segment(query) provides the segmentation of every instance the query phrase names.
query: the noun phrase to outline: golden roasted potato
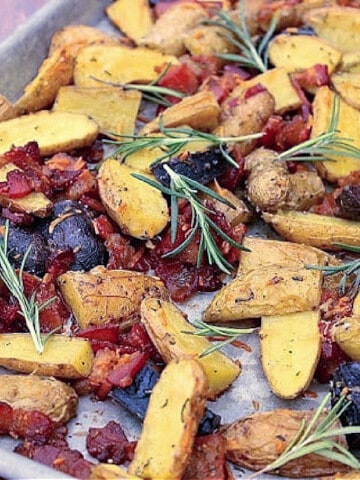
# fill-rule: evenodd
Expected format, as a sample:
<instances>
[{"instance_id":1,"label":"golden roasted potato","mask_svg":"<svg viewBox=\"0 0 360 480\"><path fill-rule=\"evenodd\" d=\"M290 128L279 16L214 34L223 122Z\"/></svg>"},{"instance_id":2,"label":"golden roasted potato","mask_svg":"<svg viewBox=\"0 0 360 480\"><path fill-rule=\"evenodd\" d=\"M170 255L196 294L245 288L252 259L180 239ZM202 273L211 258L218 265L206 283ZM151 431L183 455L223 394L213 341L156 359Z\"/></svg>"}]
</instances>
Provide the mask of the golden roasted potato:
<instances>
[{"instance_id":1,"label":"golden roasted potato","mask_svg":"<svg viewBox=\"0 0 360 480\"><path fill-rule=\"evenodd\" d=\"M281 398L290 399L296 398L306 390L311 382L320 357L321 345L321 337L318 324L320 320L319 311L305 311L286 315L272 316L262 316L261 320L260 339L261 361L263 370L274 394Z\"/></svg>"},{"instance_id":2,"label":"golden roasted potato","mask_svg":"<svg viewBox=\"0 0 360 480\"><path fill-rule=\"evenodd\" d=\"M209 323L234 321L260 317L266 315L280 315L311 310L319 306L321 292L322 272L305 268L306 264L315 265L322 264L319 252L304 245L297 245L285 242L252 238L247 238L242 244L251 250L241 253L240 267L237 276L221 289L213 298L204 313L204 320ZM262 264L259 260L265 257L267 258ZM278 259L281 252L282 258Z\"/></svg>"},{"instance_id":3,"label":"golden roasted potato","mask_svg":"<svg viewBox=\"0 0 360 480\"><path fill-rule=\"evenodd\" d=\"M148 48L157 50L165 54L177 56L183 55L186 51L183 40L187 35L189 30L194 27L204 18L206 18L206 12L200 4L189 2L178 2L169 8L157 19L147 35L140 40L140 45Z\"/></svg>"},{"instance_id":4,"label":"golden roasted potato","mask_svg":"<svg viewBox=\"0 0 360 480\"><path fill-rule=\"evenodd\" d=\"M202 367L198 361L193 359L182 359L177 362L171 362L166 366L152 392L140 436L135 449L134 457L128 468L128 473L154 480L180 480L185 470L199 424L204 412L208 388L207 377Z\"/></svg>"},{"instance_id":5,"label":"golden roasted potato","mask_svg":"<svg viewBox=\"0 0 360 480\"><path fill-rule=\"evenodd\" d=\"M301 429L306 429L314 413L309 410L304 411L298 410L276 409L268 412L258 412L238 420L224 427L222 432L226 442L226 456L233 463L241 467L257 471L262 469L277 459L284 450L296 437ZM309 477L320 477L338 472L348 471L348 467L324 456L312 453L301 457L287 463L276 471L282 476L298 478ZM346 448L347 444L344 436L338 436L332 439ZM332 428L339 427L341 423L337 422ZM325 418L323 414L318 420L319 422Z\"/></svg>"},{"instance_id":6,"label":"golden roasted potato","mask_svg":"<svg viewBox=\"0 0 360 480\"><path fill-rule=\"evenodd\" d=\"M98 126L95 122L85 115L65 112L52 112L45 110L31 114L25 115L12 119L6 121L0 122L0 154L8 151L14 146L22 146L32 141L37 142L42 156L49 156L60 151L68 151L93 144L98 135Z\"/></svg>"},{"instance_id":7,"label":"golden roasted potato","mask_svg":"<svg viewBox=\"0 0 360 480\"><path fill-rule=\"evenodd\" d=\"M5 96L1 95L0 96L0 121L8 120L16 117L17 116L17 112L14 106Z\"/></svg>"},{"instance_id":8,"label":"golden roasted potato","mask_svg":"<svg viewBox=\"0 0 360 480\"><path fill-rule=\"evenodd\" d=\"M99 464L92 466L91 469L89 480L141 480L141 478L128 473L124 469L117 465L111 464L99 463Z\"/></svg>"},{"instance_id":9,"label":"golden roasted potato","mask_svg":"<svg viewBox=\"0 0 360 480\"><path fill-rule=\"evenodd\" d=\"M358 8L332 6L316 9L312 9L304 15L304 21L313 28L317 35L328 42L333 46L343 52L351 52L359 49L358 36L360 29L360 12Z\"/></svg>"},{"instance_id":10,"label":"golden roasted potato","mask_svg":"<svg viewBox=\"0 0 360 480\"><path fill-rule=\"evenodd\" d=\"M115 45L94 45L83 48L76 57L74 72L74 79L75 85L83 87L94 87L103 86L107 82L112 84L117 83L121 84L134 82L139 83L149 83L155 80L168 64L175 65L179 63L178 59L174 56L170 55L163 55L162 53L144 48L130 48L125 46ZM157 68L161 70L154 70Z\"/></svg>"},{"instance_id":11,"label":"golden roasted potato","mask_svg":"<svg viewBox=\"0 0 360 480\"><path fill-rule=\"evenodd\" d=\"M141 93L134 90L124 90L119 87L86 87L66 86L59 89L53 108L54 111L60 111L84 114L93 119L99 126L100 133L111 138L118 139L117 135L134 135L135 129L135 125L141 102Z\"/></svg>"},{"instance_id":12,"label":"golden roasted potato","mask_svg":"<svg viewBox=\"0 0 360 480\"><path fill-rule=\"evenodd\" d=\"M137 170L125 165L114 159L108 158L101 166L98 177L99 194L106 210L111 218L116 222L124 233L133 237L141 239L149 239L153 238L157 235L167 226L169 219L168 206L165 198L160 191L138 179L133 177L133 173L142 173ZM142 175L147 175L143 171Z\"/></svg>"},{"instance_id":13,"label":"golden roasted potato","mask_svg":"<svg viewBox=\"0 0 360 480\"><path fill-rule=\"evenodd\" d=\"M279 211L276 213L263 213L263 219L272 226L279 235L286 240L293 242L309 245L327 250L331 250L335 251L340 249L333 244L338 242L356 246L360 246L360 224L359 222L306 212L284 211Z\"/></svg>"},{"instance_id":14,"label":"golden roasted potato","mask_svg":"<svg viewBox=\"0 0 360 480\"><path fill-rule=\"evenodd\" d=\"M356 314L350 317L346 317L342 319L333 325L332 331L332 335L335 341L339 346L352 360L356 361L360 361L360 316Z\"/></svg>"},{"instance_id":15,"label":"golden roasted potato","mask_svg":"<svg viewBox=\"0 0 360 480\"><path fill-rule=\"evenodd\" d=\"M152 12L148 0L116 0L106 8L106 13L110 19L123 33L137 44L141 42L142 38L148 34L153 25Z\"/></svg>"},{"instance_id":16,"label":"golden roasted potato","mask_svg":"<svg viewBox=\"0 0 360 480\"><path fill-rule=\"evenodd\" d=\"M312 67L317 64L321 64L326 65L330 74L334 71L341 61L342 54L340 50L335 48L325 41L316 36L302 35L279 34L270 41L268 50L270 62L276 67L283 67L289 72L294 72L306 69Z\"/></svg>"},{"instance_id":17,"label":"golden roasted potato","mask_svg":"<svg viewBox=\"0 0 360 480\"><path fill-rule=\"evenodd\" d=\"M217 395L227 389L241 372L240 366L220 351L216 351L201 358L201 354L211 347L211 343L206 338L192 335L196 330L184 317L181 311L174 305L167 301L153 298L146 298L141 305L141 320L154 344L166 363L183 358L195 358L201 363L207 376L209 385L209 390L208 395L210 399L215 399Z\"/></svg>"},{"instance_id":18,"label":"golden roasted potato","mask_svg":"<svg viewBox=\"0 0 360 480\"><path fill-rule=\"evenodd\" d=\"M201 55L215 55L223 53L234 53L240 51L236 47L226 36L231 35L229 31L219 26L205 25L198 25L187 32L183 39L183 43L186 49L192 56Z\"/></svg>"},{"instance_id":19,"label":"golden roasted potato","mask_svg":"<svg viewBox=\"0 0 360 480\"><path fill-rule=\"evenodd\" d=\"M56 423L62 424L67 422L71 418L76 415L78 404L78 397L74 389L68 385L60 381L50 377L43 378L38 376L26 375L0 375L0 401L5 403L16 409L40 411L48 416Z\"/></svg>"},{"instance_id":20,"label":"golden roasted potato","mask_svg":"<svg viewBox=\"0 0 360 480\"><path fill-rule=\"evenodd\" d=\"M328 130L332 113L336 94L326 86L319 88L315 96L313 103L313 124L311 136L315 138ZM343 139L349 139L349 145L355 147L360 148L360 111L350 105L340 98L339 101L339 116L338 123L336 127L339 136ZM338 155L329 156L329 160L322 162L316 162L315 165L322 177L331 182L334 182L348 175L352 172L360 169L360 161L359 159Z\"/></svg>"},{"instance_id":21,"label":"golden roasted potato","mask_svg":"<svg viewBox=\"0 0 360 480\"><path fill-rule=\"evenodd\" d=\"M360 109L360 72L340 72L334 73L331 77L331 82L333 86L342 99L351 106L357 109Z\"/></svg>"},{"instance_id":22,"label":"golden roasted potato","mask_svg":"<svg viewBox=\"0 0 360 480\"><path fill-rule=\"evenodd\" d=\"M125 329L137 321L140 317L140 304L145 297L150 296L157 298L168 299L168 293L162 281L157 278L137 272L124 270L108 270L104 267L99 266L87 272L69 271L58 277L58 283L65 302L71 307L74 316L81 329L91 325L99 325L111 322L117 322Z\"/></svg>"},{"instance_id":23,"label":"golden roasted potato","mask_svg":"<svg viewBox=\"0 0 360 480\"><path fill-rule=\"evenodd\" d=\"M218 125L220 114L220 107L214 94L210 91L204 90L193 95L186 97L176 104L166 109L161 115L161 121L164 127L172 128L186 125L192 128L203 131L211 131ZM160 128L160 119L158 117L147 123L141 130L141 135L147 135L154 132L158 132Z\"/></svg>"},{"instance_id":24,"label":"golden roasted potato","mask_svg":"<svg viewBox=\"0 0 360 480\"><path fill-rule=\"evenodd\" d=\"M0 335L0 365L8 369L25 373L33 373L37 375L51 376L68 379L80 379L89 376L92 367L93 359L93 355L91 345L88 340L78 337L69 337L65 335L54 335L49 338L45 345L44 351L41 355L35 350L32 338L28 333L5 333Z\"/></svg>"}]
</instances>

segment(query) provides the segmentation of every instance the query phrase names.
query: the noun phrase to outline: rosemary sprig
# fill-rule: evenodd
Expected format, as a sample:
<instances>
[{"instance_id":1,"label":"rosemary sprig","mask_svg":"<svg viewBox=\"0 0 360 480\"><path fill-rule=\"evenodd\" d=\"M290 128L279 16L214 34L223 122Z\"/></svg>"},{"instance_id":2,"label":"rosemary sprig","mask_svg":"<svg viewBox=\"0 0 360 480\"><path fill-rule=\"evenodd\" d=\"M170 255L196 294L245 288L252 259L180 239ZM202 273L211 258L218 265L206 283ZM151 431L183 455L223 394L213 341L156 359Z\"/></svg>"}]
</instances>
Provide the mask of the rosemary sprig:
<instances>
[{"instance_id":1,"label":"rosemary sprig","mask_svg":"<svg viewBox=\"0 0 360 480\"><path fill-rule=\"evenodd\" d=\"M323 400L315 412L307 427L303 424L299 431L287 447L277 459L259 471L251 475L248 479L253 479L264 473L274 471L291 461L302 457L309 454L314 453L349 466L354 469L360 470L360 462L351 452L335 441L330 438L355 433L360 433L360 426L345 427L333 428L335 423L346 409L352 403L346 399L346 395L342 395L332 408L328 411L324 419L319 421L321 415L326 411L326 407L331 397L331 393L328 393Z\"/></svg>"},{"instance_id":2,"label":"rosemary sprig","mask_svg":"<svg viewBox=\"0 0 360 480\"><path fill-rule=\"evenodd\" d=\"M164 165L164 168L170 177L170 189L144 175L134 173L132 176L146 183L159 190L171 198L171 218L170 222L171 234L171 241L174 242L176 238L178 225L178 212L177 203L178 199L184 199L188 201L191 207L192 214L190 234L181 244L163 256L165 258L173 256L184 250L195 236L197 232L200 232L200 237L197 261L197 267L201 265L204 252L206 252L209 264L213 264L217 265L219 269L225 273L230 274L234 267L225 259L216 242L212 232L218 234L221 238L240 250L249 250L235 241L219 228L219 226L207 215L212 212L205 207L197 195L200 192L205 194L224 203L229 204L229 202L209 188L194 180L173 171L168 165Z\"/></svg>"},{"instance_id":3,"label":"rosemary sprig","mask_svg":"<svg viewBox=\"0 0 360 480\"><path fill-rule=\"evenodd\" d=\"M324 275L327 276L342 273L341 279L339 283L338 290L340 295L343 296L346 290L346 286L350 277L354 276L354 277L349 286L349 290L353 296L358 292L360 285L360 258L359 258L342 263L343 264L338 265L323 266L315 265L304 265L307 269L323 271ZM334 242L333 245L341 248L348 251L360 254L360 247L355 246L344 243L338 242Z\"/></svg>"},{"instance_id":4,"label":"rosemary sprig","mask_svg":"<svg viewBox=\"0 0 360 480\"><path fill-rule=\"evenodd\" d=\"M152 163L155 164L165 159L172 158L183 148L188 144L201 141L206 141L214 146L218 146L223 156L229 163L238 168L237 164L228 153L226 149L227 145L237 143L248 141L259 138L264 134L258 133L243 136L233 137L222 137L196 130L192 128L184 127L168 128L163 126L160 121L160 133L164 136L116 135L126 140L124 141L104 140L105 143L118 146L112 155L120 157L120 161L124 161L129 155L136 153L144 149L152 149L159 148L163 153Z\"/></svg>"},{"instance_id":5,"label":"rosemary sprig","mask_svg":"<svg viewBox=\"0 0 360 480\"><path fill-rule=\"evenodd\" d=\"M196 331L186 331L182 332L184 333L197 336L203 336L207 337L212 336L218 336L227 337L225 340L218 342L212 346L207 349L199 355L199 358L202 358L214 352L231 343L235 340L242 335L246 334L250 334L256 331L256 328L250 328L246 329L244 328L222 327L207 324L201 321L198 321L193 324L197 329Z\"/></svg>"},{"instance_id":6,"label":"rosemary sprig","mask_svg":"<svg viewBox=\"0 0 360 480\"><path fill-rule=\"evenodd\" d=\"M283 152L279 153L279 158L283 160L304 161L315 161L336 160L330 157L339 156L353 158L360 160L360 149L352 144L351 146L352 139L346 137L340 136L337 127L339 119L340 107L340 99L338 95L334 95L329 125L327 131L322 133L316 137L310 139L300 143L289 149Z\"/></svg>"},{"instance_id":7,"label":"rosemary sprig","mask_svg":"<svg viewBox=\"0 0 360 480\"><path fill-rule=\"evenodd\" d=\"M217 54L218 57L231 62L235 62L245 67L255 69L262 72L268 71L267 46L274 33L277 23L277 19L276 15L273 16L268 29L257 46L250 33L246 22L245 7L245 3L243 0L240 2L239 15L239 24L236 23L227 12L222 10L218 12L214 19L204 21L203 23L209 25L213 25L221 27L229 31L230 35L224 34L223 36L242 53L237 54L233 53L221 53Z\"/></svg>"},{"instance_id":8,"label":"rosemary sprig","mask_svg":"<svg viewBox=\"0 0 360 480\"><path fill-rule=\"evenodd\" d=\"M31 244L28 248L23 257L18 275L8 259L8 246L9 224L10 223L6 222L3 236L0 240L0 277L13 297L19 302L20 312L23 316L27 327L34 343L36 349L39 354L43 352L45 343L48 336L43 339L40 332L40 326L39 315L40 311L51 303L55 298L50 299L39 306L35 300L35 291L29 299L25 296L23 281L23 273L26 262L31 250Z\"/></svg>"}]
</instances>

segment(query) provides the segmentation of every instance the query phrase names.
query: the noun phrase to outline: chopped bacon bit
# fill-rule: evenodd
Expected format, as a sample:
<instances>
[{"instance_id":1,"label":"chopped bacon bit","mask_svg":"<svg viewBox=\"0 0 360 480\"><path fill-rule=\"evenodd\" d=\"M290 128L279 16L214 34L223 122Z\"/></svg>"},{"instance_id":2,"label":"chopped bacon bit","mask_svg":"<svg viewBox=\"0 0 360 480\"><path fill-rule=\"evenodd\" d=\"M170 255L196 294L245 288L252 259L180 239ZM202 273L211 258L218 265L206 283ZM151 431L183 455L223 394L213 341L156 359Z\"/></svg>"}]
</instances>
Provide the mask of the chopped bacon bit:
<instances>
[{"instance_id":1,"label":"chopped bacon bit","mask_svg":"<svg viewBox=\"0 0 360 480\"><path fill-rule=\"evenodd\" d=\"M99 235L101 239L105 240L105 241L109 239L110 235L115 233L117 232L117 228L111 220L105 215L100 215L95 219L94 218L93 223L96 234Z\"/></svg>"},{"instance_id":2,"label":"chopped bacon bit","mask_svg":"<svg viewBox=\"0 0 360 480\"><path fill-rule=\"evenodd\" d=\"M37 289L35 298L38 304L40 305L53 298L54 299L49 305L42 309L39 315L42 332L47 333L55 329L61 329L65 323L70 319L70 311L60 296L55 285L55 276L47 274Z\"/></svg>"},{"instance_id":3,"label":"chopped bacon bit","mask_svg":"<svg viewBox=\"0 0 360 480\"><path fill-rule=\"evenodd\" d=\"M131 245L130 240L127 239L119 233L111 233L108 237L105 243L105 247L106 247L109 253L109 260L107 266L108 269L135 269L140 261L145 249L142 245L137 248Z\"/></svg>"},{"instance_id":4,"label":"chopped bacon bit","mask_svg":"<svg viewBox=\"0 0 360 480\"><path fill-rule=\"evenodd\" d=\"M7 219L8 219L14 224L21 226L28 226L32 224L34 220L34 217L24 212L10 210L10 208L3 208L2 211L2 216Z\"/></svg>"},{"instance_id":5,"label":"chopped bacon bit","mask_svg":"<svg viewBox=\"0 0 360 480\"><path fill-rule=\"evenodd\" d=\"M15 199L18 198L22 198L28 195L32 192L32 185L25 173L19 170L13 170L7 173L6 181L0 183L0 193L5 196Z\"/></svg>"},{"instance_id":6,"label":"chopped bacon bit","mask_svg":"<svg viewBox=\"0 0 360 480\"><path fill-rule=\"evenodd\" d=\"M291 79L297 83L300 87L306 90L309 89L327 85L327 87L330 83L330 79L327 65L317 64L309 68L292 74L291 75Z\"/></svg>"},{"instance_id":7,"label":"chopped bacon bit","mask_svg":"<svg viewBox=\"0 0 360 480\"><path fill-rule=\"evenodd\" d=\"M267 90L262 84L257 84L253 86L246 89L244 93L244 99L247 99L260 93Z\"/></svg>"},{"instance_id":8,"label":"chopped bacon bit","mask_svg":"<svg viewBox=\"0 0 360 480\"><path fill-rule=\"evenodd\" d=\"M68 249L61 251L52 251L46 263L46 269L48 273L56 277L68 271L70 267L75 261L75 254L73 249Z\"/></svg>"},{"instance_id":9,"label":"chopped bacon bit","mask_svg":"<svg viewBox=\"0 0 360 480\"><path fill-rule=\"evenodd\" d=\"M50 159L45 162L45 164L48 168L52 170L67 171L76 171L84 169L86 165L85 161L81 158L76 158L69 155L65 153L57 153Z\"/></svg>"},{"instance_id":10,"label":"chopped bacon bit","mask_svg":"<svg viewBox=\"0 0 360 480\"><path fill-rule=\"evenodd\" d=\"M136 374L142 369L149 357L148 352L136 352L126 357L126 361L118 366L109 373L107 380L113 385L121 388L125 388L131 385ZM122 358L126 356L123 354Z\"/></svg>"},{"instance_id":11,"label":"chopped bacon bit","mask_svg":"<svg viewBox=\"0 0 360 480\"><path fill-rule=\"evenodd\" d=\"M196 437L188 464L183 477L183 480L197 479L208 479L225 480L227 476L225 464L226 464L225 451L225 441L220 433L212 433L214 434L205 435Z\"/></svg>"},{"instance_id":12,"label":"chopped bacon bit","mask_svg":"<svg viewBox=\"0 0 360 480\"><path fill-rule=\"evenodd\" d=\"M81 337L91 340L95 340L106 341L117 345L119 339L120 329L119 325L111 324L105 324L107 325L102 325L90 327L80 330L75 335Z\"/></svg>"}]
</instances>

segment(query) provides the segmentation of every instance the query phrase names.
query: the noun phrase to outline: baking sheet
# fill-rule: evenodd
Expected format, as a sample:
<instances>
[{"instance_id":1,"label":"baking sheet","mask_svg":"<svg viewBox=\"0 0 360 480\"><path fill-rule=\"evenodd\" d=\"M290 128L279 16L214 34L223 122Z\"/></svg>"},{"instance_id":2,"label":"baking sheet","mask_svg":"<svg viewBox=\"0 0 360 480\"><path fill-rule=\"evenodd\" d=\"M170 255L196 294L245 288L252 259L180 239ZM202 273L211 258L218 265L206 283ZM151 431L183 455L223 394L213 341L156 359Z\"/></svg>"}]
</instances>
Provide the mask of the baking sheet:
<instances>
[{"instance_id":1,"label":"baking sheet","mask_svg":"<svg viewBox=\"0 0 360 480\"><path fill-rule=\"evenodd\" d=\"M13 101L20 96L23 88L34 75L43 58L45 57L51 36L58 28L71 23L83 23L96 26L108 32L114 31L109 21L105 17L103 8L112 2L108 0L52 0L32 17L26 25L21 27L6 41L0 47L0 60L2 67L0 73L0 92ZM316 408L323 388L314 382L309 389L320 394L318 398L300 398L290 402L279 399L273 395L269 388L260 364L258 338L256 334L244 337L244 341L251 348L251 352L229 346L223 351L239 360L242 366L242 373L229 390L214 402L208 402L208 408L222 416L222 423L230 422L255 411L255 402L257 402L261 411L283 408L305 409ZM85 444L86 436L89 427L102 427L111 419L119 422L130 440L137 440L141 430L140 422L111 400L102 402L86 397L81 400L78 416L69 423L69 442L71 447L80 450L88 459L95 461L87 455ZM0 477L5 479L54 478L73 478L15 454L11 453L17 442L7 437L0 437ZM190 321L199 319L210 298L209 294L200 294L179 307L187 311ZM237 479L245 479L249 474L243 470L234 468L234 474ZM274 476L262 475L260 479L274 479Z\"/></svg>"}]
</instances>

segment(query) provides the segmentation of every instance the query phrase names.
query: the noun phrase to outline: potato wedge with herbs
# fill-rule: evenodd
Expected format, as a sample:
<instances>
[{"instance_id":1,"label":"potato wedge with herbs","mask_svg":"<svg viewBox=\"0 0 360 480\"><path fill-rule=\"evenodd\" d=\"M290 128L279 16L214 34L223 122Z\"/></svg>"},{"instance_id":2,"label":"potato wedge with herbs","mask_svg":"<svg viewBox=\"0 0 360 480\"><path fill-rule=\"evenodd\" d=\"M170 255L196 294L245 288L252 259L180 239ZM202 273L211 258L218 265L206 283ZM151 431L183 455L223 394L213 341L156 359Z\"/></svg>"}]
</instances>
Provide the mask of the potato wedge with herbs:
<instances>
[{"instance_id":1,"label":"potato wedge with herbs","mask_svg":"<svg viewBox=\"0 0 360 480\"><path fill-rule=\"evenodd\" d=\"M174 305L168 302L159 299L147 298L141 303L141 320L144 325L150 337L166 363L183 358L195 358L201 363L208 378L209 387L209 391L208 395L210 399L215 399L217 395L227 389L241 372L240 366L220 351L216 351L200 358L201 354L212 346L206 338L194 335L196 328L191 325L185 318L180 310Z\"/></svg>"},{"instance_id":2,"label":"potato wedge with herbs","mask_svg":"<svg viewBox=\"0 0 360 480\"><path fill-rule=\"evenodd\" d=\"M7 152L14 146L22 146L32 141L37 142L42 156L49 156L60 151L70 151L74 149L91 145L97 137L99 131L98 124L85 115L66 112L52 112L44 110L35 113L0 122L0 154Z\"/></svg>"},{"instance_id":3,"label":"potato wedge with herbs","mask_svg":"<svg viewBox=\"0 0 360 480\"><path fill-rule=\"evenodd\" d=\"M153 26L153 21L151 9L148 0L116 0L106 8L106 13L110 19L123 33L137 44L139 44L143 37L147 35Z\"/></svg>"},{"instance_id":4,"label":"potato wedge with herbs","mask_svg":"<svg viewBox=\"0 0 360 480\"><path fill-rule=\"evenodd\" d=\"M303 245L296 245L285 242L250 238L243 243L252 251L241 253L241 258L239 271L236 277L226 285L215 295L204 313L204 320L209 323L234 321L260 317L266 315L281 315L316 309L319 305L321 292L322 271L306 269L304 265L322 265L322 258L316 250ZM262 264L260 260L265 256L266 260Z\"/></svg>"},{"instance_id":5,"label":"potato wedge with herbs","mask_svg":"<svg viewBox=\"0 0 360 480\"><path fill-rule=\"evenodd\" d=\"M277 459L280 455L297 437L300 432L304 432L315 414L310 410L300 410L276 409L268 412L258 412L224 426L222 433L226 443L226 455L229 461L241 467L257 471L266 467ZM336 472L347 471L349 467L323 456L312 453L288 462L276 471L280 476L293 478L322 477ZM330 439L347 448L345 436L338 435ZM338 421L331 427L335 429L340 428L340 422ZM325 413L319 417L317 425L324 419Z\"/></svg>"},{"instance_id":6,"label":"potato wedge with herbs","mask_svg":"<svg viewBox=\"0 0 360 480\"><path fill-rule=\"evenodd\" d=\"M270 62L276 67L280 67L284 68L289 72L294 72L303 70L312 67L317 64L326 65L330 74L334 71L341 61L342 54L340 50L335 48L325 41L315 36L303 35L299 35L279 34L270 41L268 53Z\"/></svg>"},{"instance_id":7,"label":"potato wedge with herbs","mask_svg":"<svg viewBox=\"0 0 360 480\"><path fill-rule=\"evenodd\" d=\"M343 318L334 324L332 330L332 336L335 341L339 346L352 360L356 361L360 361L360 317L358 313L357 313L352 316Z\"/></svg>"},{"instance_id":8,"label":"potato wedge with herbs","mask_svg":"<svg viewBox=\"0 0 360 480\"><path fill-rule=\"evenodd\" d=\"M360 108L360 72L356 73L344 72L340 72L332 75L331 78L331 82L334 88L344 101L353 107L359 110Z\"/></svg>"},{"instance_id":9,"label":"potato wedge with herbs","mask_svg":"<svg viewBox=\"0 0 360 480\"><path fill-rule=\"evenodd\" d=\"M193 359L182 359L177 362L171 362L164 369L159 380L153 389L140 436L135 449L134 457L128 468L129 473L145 478L155 480L180 480L183 476L201 418L204 412L208 386L207 377L200 363Z\"/></svg>"},{"instance_id":10,"label":"potato wedge with herbs","mask_svg":"<svg viewBox=\"0 0 360 480\"><path fill-rule=\"evenodd\" d=\"M59 88L52 111L60 111L84 114L93 119L99 126L100 133L111 138L118 139L117 135L133 135L135 131L135 125L141 101L141 93L134 90L124 90L118 87L84 87L68 86Z\"/></svg>"},{"instance_id":11,"label":"potato wedge with herbs","mask_svg":"<svg viewBox=\"0 0 360 480\"><path fill-rule=\"evenodd\" d=\"M161 118L162 126L170 128L186 125L191 128L203 131L210 131L217 127L219 123L220 111L220 107L214 94L210 91L203 90L193 95L186 97L176 104L168 108L162 113ZM147 135L160 130L160 119L157 117L145 125L141 131L141 135Z\"/></svg>"},{"instance_id":12,"label":"potato wedge with herbs","mask_svg":"<svg viewBox=\"0 0 360 480\"><path fill-rule=\"evenodd\" d=\"M286 240L293 242L300 243L327 250L331 250L335 251L339 249L333 243L344 243L356 246L360 246L360 222L305 212L285 211L279 211L276 213L263 213L263 219L272 226L279 235Z\"/></svg>"},{"instance_id":13,"label":"potato wedge with herbs","mask_svg":"<svg viewBox=\"0 0 360 480\"><path fill-rule=\"evenodd\" d=\"M133 177L133 173L140 173L139 171L121 163L114 159L108 159L101 166L98 176L99 194L105 208L110 216L119 226L124 233L138 239L149 239L153 238L161 232L166 226L169 220L168 206L166 200L160 191L138 179Z\"/></svg>"},{"instance_id":14,"label":"potato wedge with herbs","mask_svg":"<svg viewBox=\"0 0 360 480\"><path fill-rule=\"evenodd\" d=\"M328 130L334 105L336 94L325 86L319 88L313 101L313 126L311 136L315 138ZM349 139L348 144L352 147L360 148L360 111L350 105L340 98L339 101L339 113L338 122L336 128L338 135L344 139ZM360 169L360 161L359 159L338 155L329 156L329 160L322 162L316 162L315 165L322 177L331 182L334 182L348 175L352 172Z\"/></svg>"},{"instance_id":15,"label":"potato wedge with herbs","mask_svg":"<svg viewBox=\"0 0 360 480\"><path fill-rule=\"evenodd\" d=\"M131 48L123 46L96 45L83 48L78 54L75 62L74 75L74 79L75 85L85 87L96 87L106 85L106 82L123 84L132 82L141 83L149 83L158 78L158 77L168 64L177 65L179 62L175 56L167 55L144 48Z\"/></svg>"},{"instance_id":16,"label":"potato wedge with herbs","mask_svg":"<svg viewBox=\"0 0 360 480\"><path fill-rule=\"evenodd\" d=\"M355 51L359 49L359 42L358 37L360 29L360 12L358 8L333 6L325 8L312 9L304 15L304 21L313 28L316 34L321 38L327 41L336 48L343 52Z\"/></svg>"},{"instance_id":17,"label":"potato wedge with herbs","mask_svg":"<svg viewBox=\"0 0 360 480\"><path fill-rule=\"evenodd\" d=\"M44 218L49 214L53 207L53 203L41 192L32 192L29 194L20 198L11 198L5 195L0 194L0 205L8 207L14 210L33 215L37 217ZM23 171L12 163L7 163L0 168L0 182L6 182L8 173L15 170Z\"/></svg>"},{"instance_id":18,"label":"potato wedge with herbs","mask_svg":"<svg viewBox=\"0 0 360 480\"><path fill-rule=\"evenodd\" d=\"M47 415L54 423L64 424L77 413L78 401L78 397L74 389L65 383L50 377L42 377L31 375L0 375L0 402L3 402L15 409L21 409L27 411L39 411Z\"/></svg>"},{"instance_id":19,"label":"potato wedge with herbs","mask_svg":"<svg viewBox=\"0 0 360 480\"><path fill-rule=\"evenodd\" d=\"M318 325L320 320L319 311L307 311L292 314L276 316L263 316L261 320L260 339L261 361L264 373L274 394L280 398L291 399L298 397L307 389L311 382L320 357L321 343L321 338Z\"/></svg>"},{"instance_id":20,"label":"potato wedge with herbs","mask_svg":"<svg viewBox=\"0 0 360 480\"><path fill-rule=\"evenodd\" d=\"M137 272L124 270L108 270L104 267L99 266L87 272L69 271L58 277L58 284L65 302L69 305L78 324L82 329L92 325L100 325L105 323L114 322L119 323L125 330L140 318L140 304L145 297L150 296L157 298L168 299L168 293L162 281L157 278Z\"/></svg>"},{"instance_id":21,"label":"potato wedge with herbs","mask_svg":"<svg viewBox=\"0 0 360 480\"><path fill-rule=\"evenodd\" d=\"M49 338L45 345L44 351L41 355L36 351L30 334L24 333L11 333L9 334L0 334L0 365L8 369L25 373L33 373L37 375L53 376L68 379L77 379L87 377L91 371L93 359L93 355L90 342L86 339L61 335L54 335Z\"/></svg>"}]
</instances>

